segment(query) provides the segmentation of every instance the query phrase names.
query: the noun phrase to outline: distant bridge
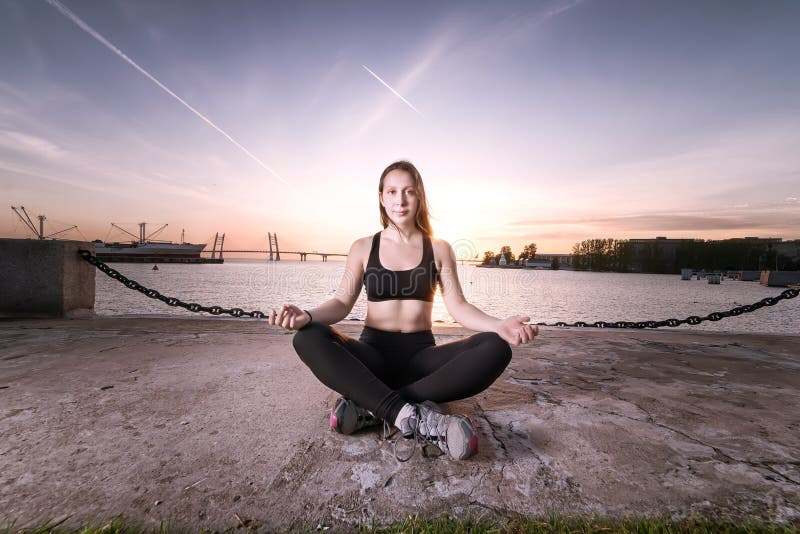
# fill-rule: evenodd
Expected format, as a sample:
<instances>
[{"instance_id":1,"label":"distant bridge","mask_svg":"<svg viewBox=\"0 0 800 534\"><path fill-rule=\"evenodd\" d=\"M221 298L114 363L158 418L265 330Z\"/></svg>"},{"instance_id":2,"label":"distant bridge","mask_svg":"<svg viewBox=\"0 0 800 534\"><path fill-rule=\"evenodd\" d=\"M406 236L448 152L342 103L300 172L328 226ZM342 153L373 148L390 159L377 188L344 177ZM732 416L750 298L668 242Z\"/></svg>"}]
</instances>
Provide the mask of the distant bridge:
<instances>
[{"instance_id":1,"label":"distant bridge","mask_svg":"<svg viewBox=\"0 0 800 534\"><path fill-rule=\"evenodd\" d=\"M299 255L301 261L307 261L307 256L312 255L320 256L323 262L327 262L329 257L347 257L348 254L313 251L284 251L280 250L278 245L277 234L268 233L269 246L269 250L224 250L225 253L246 253L269 254L268 261L280 261L282 254L292 254ZM216 238L213 251L204 251L211 254L214 259L218 254L221 259L223 254L222 243L220 243L220 249L217 251L217 240ZM477 259L459 259L456 260L462 264L466 263L474 263L478 264L483 262L483 260Z\"/></svg>"},{"instance_id":2,"label":"distant bridge","mask_svg":"<svg viewBox=\"0 0 800 534\"><path fill-rule=\"evenodd\" d=\"M347 254L318 252L314 251L313 252L291 251L278 251L262 250L225 250L224 253L255 253L270 254L269 261L280 261L280 254L296 254L300 256L300 261L307 261L307 255L316 255L321 256L323 262L327 261L327 258L332 256L347 257Z\"/></svg>"},{"instance_id":3,"label":"distant bridge","mask_svg":"<svg viewBox=\"0 0 800 534\"><path fill-rule=\"evenodd\" d=\"M327 262L329 257L347 257L347 254L322 252L316 251L281 251L278 245L277 234L268 233L269 246L269 250L225 250L224 253L254 253L269 254L268 261L280 261L282 254L295 254L300 256L300 261L307 261L307 255L314 255L321 256L323 262ZM222 249L218 252L222 257Z\"/></svg>"}]
</instances>

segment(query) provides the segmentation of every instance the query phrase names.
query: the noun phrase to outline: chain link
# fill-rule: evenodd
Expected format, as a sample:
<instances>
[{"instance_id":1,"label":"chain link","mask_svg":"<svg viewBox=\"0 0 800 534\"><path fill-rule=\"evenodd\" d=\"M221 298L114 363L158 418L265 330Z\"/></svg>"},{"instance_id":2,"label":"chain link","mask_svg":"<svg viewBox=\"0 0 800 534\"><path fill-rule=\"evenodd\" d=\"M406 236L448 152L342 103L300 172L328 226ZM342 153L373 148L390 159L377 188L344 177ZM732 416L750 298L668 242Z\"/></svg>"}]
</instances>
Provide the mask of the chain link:
<instances>
[{"instance_id":1,"label":"chain link","mask_svg":"<svg viewBox=\"0 0 800 534\"><path fill-rule=\"evenodd\" d=\"M174 297L165 296L156 290L147 288L137 282L126 277L100 260L88 250L79 250L78 252L82 258L110 277L118 281L127 287L140 292L148 297L159 300L170 306L174 307L178 306L193 312L205 312L214 315L228 314L234 317L267 318L266 314L257 310L247 312L239 308L235 308L227 309L217 305L208 307L195 303L186 303Z\"/></svg>"},{"instance_id":2,"label":"chain link","mask_svg":"<svg viewBox=\"0 0 800 534\"><path fill-rule=\"evenodd\" d=\"M704 317L690 316L681 320L675 318L658 321L640 321L636 322L622 321L609 322L601 321L590 323L579 321L572 323L561 322L549 323L541 322L535 324L539 326L562 327L592 327L596 328L637 329L666 327L676 327L684 324L696 325L706 321L716 322L724 318L735 316L755 311L766 306L773 306L782 300L795 298L800 294L800 290L791 288L774 297L767 297L753 304L739 306L728 311L712 312ZM162 295L156 290L147 288L128 278L98 259L87 250L78 250L80 256L85 260L112 278L122 283L127 287L138 291L151 298L159 300L170 306L179 306L193 312L205 312L214 315L228 314L234 317L265 318L266 314L257 310L247 312L239 308L227 309L217 305L208 307L195 303L185 303L176 298Z\"/></svg>"},{"instance_id":3,"label":"chain link","mask_svg":"<svg viewBox=\"0 0 800 534\"><path fill-rule=\"evenodd\" d=\"M755 303L736 307L730 310L710 313L704 317L696 316L690 316L681 320L673 318L659 321L648 321L630 322L626 321L608 322L599 321L592 323L588 323L581 321L570 323L563 322L549 323L540 322L535 324L539 326L574 327L617 328L629 328L638 329L666 327L676 327L684 324L697 325L705 321L715 322L725 318L755 311L766 306L773 306L782 300L795 298L800 294L800 290L791 287L775 297L767 297Z\"/></svg>"}]
</instances>

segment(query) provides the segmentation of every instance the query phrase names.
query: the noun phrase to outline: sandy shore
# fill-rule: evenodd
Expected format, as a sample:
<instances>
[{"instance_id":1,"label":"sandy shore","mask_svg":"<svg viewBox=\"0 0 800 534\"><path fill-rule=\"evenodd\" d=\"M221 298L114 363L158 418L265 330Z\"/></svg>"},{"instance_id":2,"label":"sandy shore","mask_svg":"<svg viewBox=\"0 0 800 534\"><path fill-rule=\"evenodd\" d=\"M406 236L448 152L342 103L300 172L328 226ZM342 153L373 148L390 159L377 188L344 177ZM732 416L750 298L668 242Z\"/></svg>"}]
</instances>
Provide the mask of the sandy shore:
<instances>
[{"instance_id":1,"label":"sandy shore","mask_svg":"<svg viewBox=\"0 0 800 534\"><path fill-rule=\"evenodd\" d=\"M327 430L327 413L336 395L319 384L293 353L290 334L259 321L134 318L99 318L90 320L2 321L0 329L0 518L20 526L69 515L68 526L121 514L148 526L169 519L175 527L236 528L236 515L268 529L326 526L343 527L369 521L390 522L411 514L534 515L554 511L577 514L755 517L773 521L800 521L800 337L657 331L544 330L535 344L514 348L511 366L487 392L446 408L471 415L480 431L480 455L463 463L419 457L400 465L377 428L346 437ZM471 333L457 328L436 328L437 344ZM339 324L341 330L357 336L360 324Z\"/></svg>"}]
</instances>

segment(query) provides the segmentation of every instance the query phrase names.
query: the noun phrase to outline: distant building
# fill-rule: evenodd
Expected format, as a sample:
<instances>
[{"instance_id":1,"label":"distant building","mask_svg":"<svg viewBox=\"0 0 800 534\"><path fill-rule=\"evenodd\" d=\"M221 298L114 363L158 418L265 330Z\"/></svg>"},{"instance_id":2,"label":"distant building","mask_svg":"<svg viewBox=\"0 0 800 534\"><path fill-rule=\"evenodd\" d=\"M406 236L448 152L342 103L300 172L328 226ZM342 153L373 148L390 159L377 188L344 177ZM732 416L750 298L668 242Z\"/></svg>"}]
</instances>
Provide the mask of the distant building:
<instances>
[{"instance_id":1,"label":"distant building","mask_svg":"<svg viewBox=\"0 0 800 534\"><path fill-rule=\"evenodd\" d=\"M678 269L686 265L675 265L679 250L683 246L690 245L694 243L706 243L703 239L681 238L669 238L661 236L652 239L630 239L631 251L631 266L634 271L656 272L654 267L659 266L672 267ZM708 241L712 243L746 243L754 245L763 245L768 248L774 248L786 246L785 250L791 254L797 254L797 245L791 246L792 242L782 243L782 238L774 238L744 237ZM788 255L783 252L778 253Z\"/></svg>"},{"instance_id":2,"label":"distant building","mask_svg":"<svg viewBox=\"0 0 800 534\"><path fill-rule=\"evenodd\" d=\"M800 240L793 240L784 242L780 241L770 243L771 247L779 256L783 256L796 263L800 262Z\"/></svg>"},{"instance_id":3,"label":"distant building","mask_svg":"<svg viewBox=\"0 0 800 534\"><path fill-rule=\"evenodd\" d=\"M561 268L571 268L573 263L573 254L549 254L537 253L533 261L538 263L539 262L546 262L548 267L551 265L554 258L557 258Z\"/></svg>"},{"instance_id":4,"label":"distant building","mask_svg":"<svg viewBox=\"0 0 800 534\"><path fill-rule=\"evenodd\" d=\"M745 237L743 238L731 238L723 240L713 240L712 242L716 243L727 242L745 242L754 244L758 244L773 245L778 243L782 243L782 238L773 238Z\"/></svg>"},{"instance_id":5,"label":"distant building","mask_svg":"<svg viewBox=\"0 0 800 534\"><path fill-rule=\"evenodd\" d=\"M631 264L634 271L653 271L651 264L670 265L674 264L678 250L682 243L693 242L697 240L684 238L670 239L664 236L660 236L653 239L630 239L632 259Z\"/></svg>"},{"instance_id":6,"label":"distant building","mask_svg":"<svg viewBox=\"0 0 800 534\"><path fill-rule=\"evenodd\" d=\"M551 265L551 261L544 260L537 257L538 258L524 260L524 267L528 268L539 269L550 269L552 264Z\"/></svg>"}]
</instances>

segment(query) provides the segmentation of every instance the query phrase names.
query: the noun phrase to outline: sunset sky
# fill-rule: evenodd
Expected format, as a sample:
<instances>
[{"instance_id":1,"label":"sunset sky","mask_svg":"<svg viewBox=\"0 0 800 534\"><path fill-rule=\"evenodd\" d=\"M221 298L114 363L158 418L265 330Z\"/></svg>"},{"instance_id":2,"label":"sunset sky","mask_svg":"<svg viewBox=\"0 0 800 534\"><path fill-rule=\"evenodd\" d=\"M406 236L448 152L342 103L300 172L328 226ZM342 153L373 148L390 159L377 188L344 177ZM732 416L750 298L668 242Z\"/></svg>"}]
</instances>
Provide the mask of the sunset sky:
<instances>
[{"instance_id":1,"label":"sunset sky","mask_svg":"<svg viewBox=\"0 0 800 534\"><path fill-rule=\"evenodd\" d=\"M0 237L30 236L9 207L23 205L34 215L46 213L50 232L76 223L86 239L124 239L119 231L109 233L111 221L136 231L136 222L170 225L157 237L178 240L184 227L187 241L203 243L224 231L227 248L267 248L266 232L277 232L282 249L346 252L355 238L378 232L377 183L382 168L396 159L409 159L419 167L426 185L436 234L478 254L509 244L516 253L533 240L541 252L569 252L574 242L593 237L800 237L800 2L585 0L533 2L356 2L0 0L0 194L3 200Z\"/></svg>"}]
</instances>

